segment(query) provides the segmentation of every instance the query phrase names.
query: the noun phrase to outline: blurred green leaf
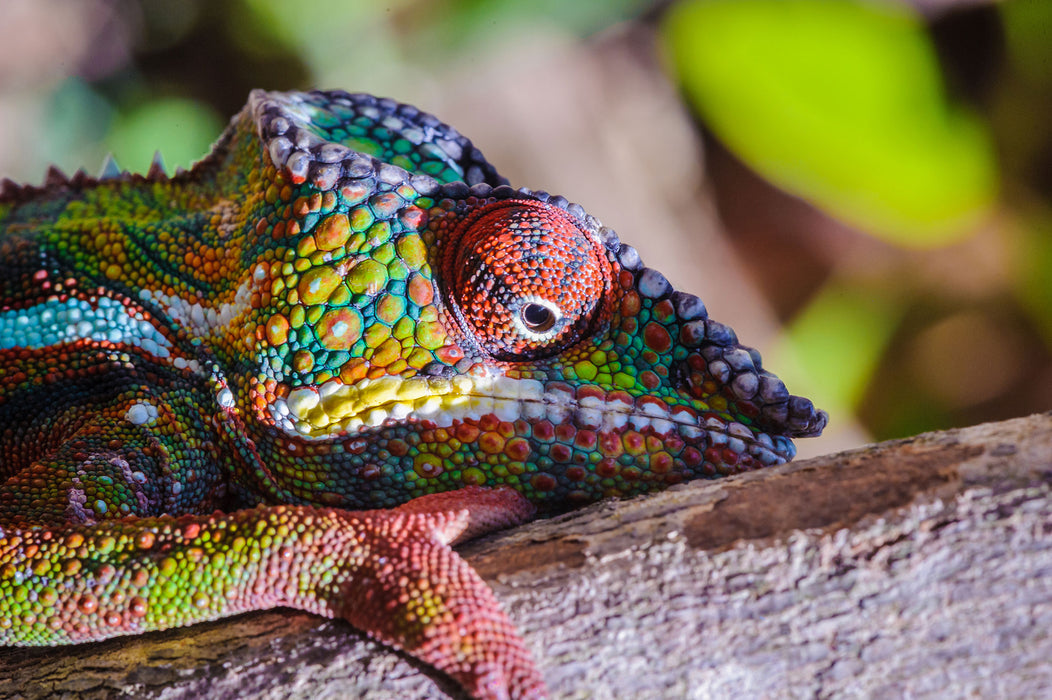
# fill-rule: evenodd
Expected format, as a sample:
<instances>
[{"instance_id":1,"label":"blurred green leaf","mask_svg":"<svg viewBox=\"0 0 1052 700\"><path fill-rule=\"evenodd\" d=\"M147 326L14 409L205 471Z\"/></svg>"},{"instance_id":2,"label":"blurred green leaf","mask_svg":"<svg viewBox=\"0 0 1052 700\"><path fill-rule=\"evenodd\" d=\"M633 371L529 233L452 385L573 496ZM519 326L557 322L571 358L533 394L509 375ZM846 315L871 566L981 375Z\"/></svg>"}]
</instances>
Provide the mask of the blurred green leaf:
<instances>
[{"instance_id":1,"label":"blurred green leaf","mask_svg":"<svg viewBox=\"0 0 1052 700\"><path fill-rule=\"evenodd\" d=\"M511 31L520 32L524 26L539 23L558 26L577 35L586 36L620 21L625 21L640 11L649 3L645 0L576 0L570 3L563 0L537 0L527 3L517 0L448 0L442 20L450 45L463 44L465 36L476 38L497 35L505 36Z\"/></svg>"},{"instance_id":2,"label":"blurred green leaf","mask_svg":"<svg viewBox=\"0 0 1052 700\"><path fill-rule=\"evenodd\" d=\"M804 312L791 323L772 363L779 367L779 374L796 393L804 392L832 414L854 412L862 398L901 318L902 312L897 303L889 296L856 287L833 283L826 286Z\"/></svg>"},{"instance_id":3,"label":"blurred green leaf","mask_svg":"<svg viewBox=\"0 0 1052 700\"><path fill-rule=\"evenodd\" d=\"M330 60L363 59L361 43L372 49L381 40L390 41L386 26L393 14L404 11L406 7L412 5L412 0L390 0L381 4L370 0L315 0L309 7L310 17L325 19L321 21L307 21L304 4L280 0L242 0L246 21L254 24L267 36L311 57L331 56ZM253 47L245 46L246 50L258 50L265 47Z\"/></svg>"},{"instance_id":4,"label":"blurred green leaf","mask_svg":"<svg viewBox=\"0 0 1052 700\"><path fill-rule=\"evenodd\" d=\"M678 4L665 18L664 35L670 58L690 100L721 140L753 168L787 190L803 196L841 219L898 244L934 246L964 235L989 206L995 194L996 174L989 139L981 123L946 100L936 57L919 19L906 7L890 3L812 0L695 0Z\"/></svg>"},{"instance_id":5,"label":"blurred green leaf","mask_svg":"<svg viewBox=\"0 0 1052 700\"><path fill-rule=\"evenodd\" d=\"M170 173L176 166L188 167L208 153L210 146L223 130L224 122L211 109L195 101L175 98L164 98L148 102L115 120L105 141L121 168L135 172L146 172L156 151L160 151Z\"/></svg>"}]
</instances>

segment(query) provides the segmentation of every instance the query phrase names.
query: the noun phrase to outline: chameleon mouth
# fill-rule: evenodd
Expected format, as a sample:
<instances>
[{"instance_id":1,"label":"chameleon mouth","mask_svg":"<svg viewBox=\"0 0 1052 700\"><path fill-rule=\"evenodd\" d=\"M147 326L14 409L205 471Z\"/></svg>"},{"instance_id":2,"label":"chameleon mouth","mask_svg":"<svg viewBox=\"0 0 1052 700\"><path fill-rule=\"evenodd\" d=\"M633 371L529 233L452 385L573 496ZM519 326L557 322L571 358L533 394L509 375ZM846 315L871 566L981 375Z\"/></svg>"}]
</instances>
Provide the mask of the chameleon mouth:
<instances>
[{"instance_id":1,"label":"chameleon mouth","mask_svg":"<svg viewBox=\"0 0 1052 700\"><path fill-rule=\"evenodd\" d=\"M622 390L606 391L593 386L574 387L563 383L545 385L536 380L499 377L458 376L450 379L430 377L363 379L350 386L334 380L315 386L299 386L270 405L272 421L287 433L313 440L341 438L391 423L426 422L436 427L451 427L457 421L477 421L489 415L508 422L523 420L534 423L546 420L553 425L573 425L575 429L602 432L640 431L660 438L674 435L691 444L727 448L739 454L750 454L763 465L776 464L791 460L796 449L789 437L769 434L714 412L701 412L689 405L671 405L654 396L635 397Z\"/></svg>"}]
</instances>

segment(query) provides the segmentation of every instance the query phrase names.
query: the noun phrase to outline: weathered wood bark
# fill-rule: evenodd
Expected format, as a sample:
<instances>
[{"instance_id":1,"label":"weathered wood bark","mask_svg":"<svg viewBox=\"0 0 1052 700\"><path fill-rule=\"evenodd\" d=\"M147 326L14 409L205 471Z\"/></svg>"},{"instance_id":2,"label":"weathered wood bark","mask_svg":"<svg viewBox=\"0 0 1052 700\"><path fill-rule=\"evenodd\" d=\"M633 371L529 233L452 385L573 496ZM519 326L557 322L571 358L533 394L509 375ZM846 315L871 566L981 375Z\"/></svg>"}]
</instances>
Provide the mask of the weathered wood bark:
<instances>
[{"instance_id":1,"label":"weathered wood bark","mask_svg":"<svg viewBox=\"0 0 1052 700\"><path fill-rule=\"evenodd\" d=\"M1042 415L882 444L720 481L695 483L633 501L604 503L573 514L532 524L463 548L465 556L488 579L530 643L556 697L803 697L855 695L867 697L1039 697L1052 691L1052 415ZM449 682L361 637L346 624L278 610L170 632L70 648L0 651L2 697L363 697L435 697L454 691Z\"/></svg>"}]
</instances>

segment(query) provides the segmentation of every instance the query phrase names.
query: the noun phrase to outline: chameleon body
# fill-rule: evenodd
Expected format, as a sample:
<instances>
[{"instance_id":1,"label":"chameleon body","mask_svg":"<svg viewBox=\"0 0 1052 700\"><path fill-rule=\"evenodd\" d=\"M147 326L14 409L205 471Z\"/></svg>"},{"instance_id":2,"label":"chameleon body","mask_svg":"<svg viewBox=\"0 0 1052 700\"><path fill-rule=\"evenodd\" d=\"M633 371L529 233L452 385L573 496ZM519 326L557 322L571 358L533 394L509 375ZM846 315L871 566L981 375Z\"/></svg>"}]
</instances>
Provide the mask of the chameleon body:
<instances>
[{"instance_id":1,"label":"chameleon body","mask_svg":"<svg viewBox=\"0 0 1052 700\"><path fill-rule=\"evenodd\" d=\"M206 158L188 172L130 175L108 163L99 179L51 171L42 187L3 183L0 205L0 644L61 645L178 626L254 609L289 606L340 618L450 674L476 697L537 697L545 691L529 654L483 582L448 546L467 537L608 496L625 496L788 461L795 452L790 438L821 433L827 417L761 367L759 355L708 315L699 298L679 292L597 220L561 197L510 187L468 140L430 115L393 101L339 92L255 93Z\"/></svg>"}]
</instances>

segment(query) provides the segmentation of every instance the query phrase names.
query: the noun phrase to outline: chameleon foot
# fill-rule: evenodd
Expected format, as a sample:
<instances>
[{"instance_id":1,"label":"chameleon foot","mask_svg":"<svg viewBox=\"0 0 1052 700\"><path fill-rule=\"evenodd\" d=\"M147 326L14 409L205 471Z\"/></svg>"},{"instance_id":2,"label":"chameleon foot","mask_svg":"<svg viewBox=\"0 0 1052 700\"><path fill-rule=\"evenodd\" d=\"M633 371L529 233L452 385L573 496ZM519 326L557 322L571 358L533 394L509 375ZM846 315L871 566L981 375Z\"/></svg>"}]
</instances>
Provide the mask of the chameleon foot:
<instances>
[{"instance_id":1,"label":"chameleon foot","mask_svg":"<svg viewBox=\"0 0 1052 700\"><path fill-rule=\"evenodd\" d=\"M545 698L544 685L524 644L487 585L470 566L451 549L450 544L525 521L534 510L522 496L511 490L472 488L420 497L394 510L349 513L350 529L358 539L357 546L369 549L368 561L345 585L336 614L385 643L401 649L452 676L475 698Z\"/></svg>"}]
</instances>

